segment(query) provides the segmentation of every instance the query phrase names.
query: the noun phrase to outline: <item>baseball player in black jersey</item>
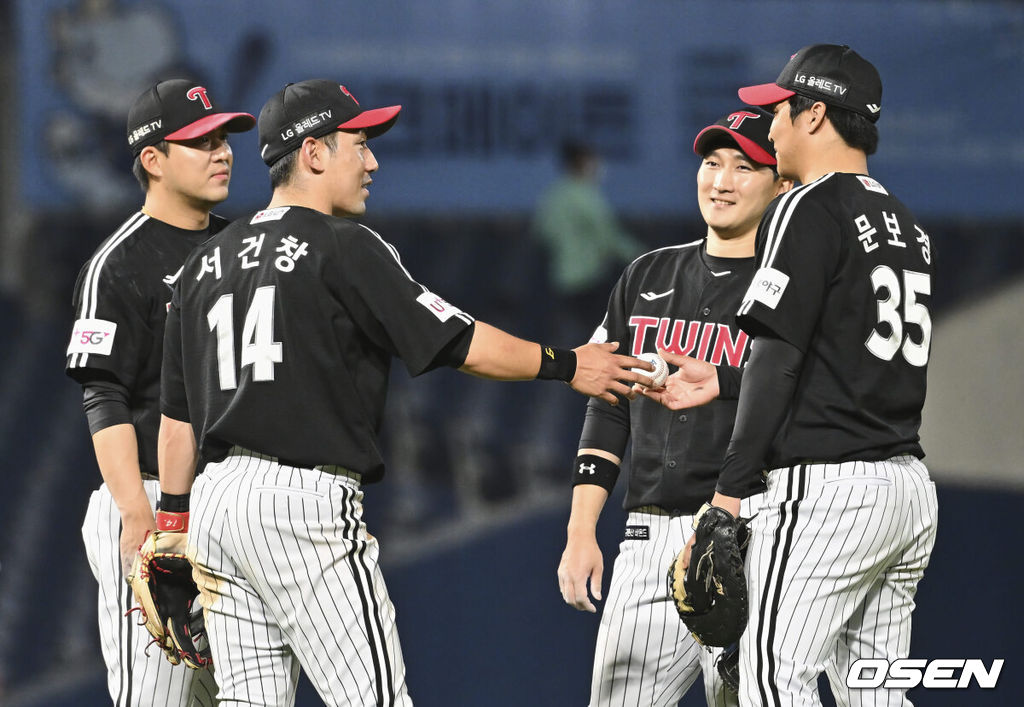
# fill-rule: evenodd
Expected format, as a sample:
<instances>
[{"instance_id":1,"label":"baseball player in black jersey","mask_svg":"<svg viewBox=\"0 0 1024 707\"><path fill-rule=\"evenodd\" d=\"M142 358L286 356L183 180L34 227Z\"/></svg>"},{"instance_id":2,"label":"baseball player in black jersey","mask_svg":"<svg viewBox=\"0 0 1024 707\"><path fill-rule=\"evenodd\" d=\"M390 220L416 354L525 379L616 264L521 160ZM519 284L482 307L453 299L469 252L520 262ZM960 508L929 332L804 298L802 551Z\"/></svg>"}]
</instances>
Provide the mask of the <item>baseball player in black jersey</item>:
<instances>
[{"instance_id":1,"label":"baseball player in black jersey","mask_svg":"<svg viewBox=\"0 0 1024 707\"><path fill-rule=\"evenodd\" d=\"M379 480L384 471L378 439L392 357L399 357L413 376L444 365L490 379L517 380L540 377L564 380L576 390L613 401L649 378L629 370L643 361L611 353L617 345L589 343L570 352L523 341L476 320L414 280L400 261L397 251L374 231L345 217L362 215L377 162L366 142L392 127L401 106L363 110L345 87L325 79L287 85L266 103L257 121L262 158L269 166L274 194L268 208L237 220L195 251L185 264L170 308L165 344L160 441L161 507L189 514L189 555L195 566L222 699L231 704L291 705L300 666L330 705L411 705L392 604L378 566L378 545L362 523L362 484ZM192 485L198 459L209 463Z\"/></svg>"},{"instance_id":2,"label":"baseball player in black jersey","mask_svg":"<svg viewBox=\"0 0 1024 707\"><path fill-rule=\"evenodd\" d=\"M616 407L595 399L589 402L573 473L574 490L567 544L557 573L564 601L578 609L596 611L587 593L588 580L593 597L600 600L603 560L595 534L597 519L617 479L627 441L632 440L631 462L624 505L629 514L602 617L595 652L590 705L675 706L704 668L705 697L711 705L736 704L736 696L726 690L714 666L717 655L701 648L681 623L665 587L665 569L692 534L693 515L713 493L732 428L737 404L734 395L681 415L642 397ZM754 269L754 237L762 214L771 200L792 185L777 175L768 132L771 116L748 108L735 111L698 133L693 150L702 158L697 174L698 203L707 228L703 239L646 253L627 267L611 294L606 315L593 340L629 341L630 354L652 353L660 349L694 356L714 368L732 369L732 379L749 355L749 337L736 325L735 316ZM759 473L752 473L742 481L745 508L755 508L765 487Z\"/></svg>"},{"instance_id":3,"label":"baseball player in black jersey","mask_svg":"<svg viewBox=\"0 0 1024 707\"><path fill-rule=\"evenodd\" d=\"M109 690L115 705L212 705L215 689L210 671L194 671L167 662L160 650L145 651L150 638L133 617L125 617L133 602L125 577L137 548L154 525L157 479L158 404L164 323L172 291L188 252L227 224L209 211L227 198L233 158L227 133L252 129L256 120L249 114L219 112L206 88L191 81L175 79L156 84L135 99L127 120L128 142L135 160L133 170L145 192L144 206L109 236L82 268L73 294L76 319L67 352L66 373L83 386L85 410L104 484L92 494L82 531L89 563L99 585L99 621L102 651L107 667Z\"/></svg>"},{"instance_id":4,"label":"baseball player in black jersey","mask_svg":"<svg viewBox=\"0 0 1024 707\"><path fill-rule=\"evenodd\" d=\"M931 335L932 252L930 238L910 211L867 171L867 158L877 146L882 87L876 68L846 46L812 44L794 55L774 83L740 89L741 100L773 108L771 137L777 152L779 172L804 184L773 203L762 220L757 237L757 270L737 316L741 327L756 340L744 374L735 427L713 502L736 515L745 478L762 469L767 469L766 501L753 524L747 564L751 616L740 644L741 702L745 705L820 705L815 683L825 671L839 705L908 705L904 689L849 689L846 684L862 659L891 660L908 657L914 594L930 558L936 531L936 493L924 463L919 437ZM651 397L696 400L695 384L681 376ZM692 379L700 378L696 364L689 367Z\"/></svg>"}]
</instances>

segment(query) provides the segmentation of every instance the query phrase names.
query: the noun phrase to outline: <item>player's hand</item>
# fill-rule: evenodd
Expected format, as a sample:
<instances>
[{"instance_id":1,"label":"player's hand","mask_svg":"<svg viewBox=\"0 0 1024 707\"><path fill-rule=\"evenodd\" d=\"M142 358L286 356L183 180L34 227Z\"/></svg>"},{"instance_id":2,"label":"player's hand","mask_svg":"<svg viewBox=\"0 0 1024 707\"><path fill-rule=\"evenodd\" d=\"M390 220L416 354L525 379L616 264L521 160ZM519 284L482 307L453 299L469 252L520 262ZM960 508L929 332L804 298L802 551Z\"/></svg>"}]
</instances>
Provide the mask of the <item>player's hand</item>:
<instances>
[{"instance_id":1,"label":"player's hand","mask_svg":"<svg viewBox=\"0 0 1024 707\"><path fill-rule=\"evenodd\" d=\"M706 404L718 397L720 391L716 366L707 362L659 349L659 353L668 363L678 367L677 371L669 376L662 388L639 390L642 394L670 409L677 410L694 407Z\"/></svg>"},{"instance_id":2,"label":"player's hand","mask_svg":"<svg viewBox=\"0 0 1024 707\"><path fill-rule=\"evenodd\" d=\"M603 557L595 537L591 536L583 538L570 536L560 562L557 572L560 591L565 602L578 610L596 613L596 607L588 596L587 585L589 579L590 589L594 599L600 601L602 597L601 587L603 568Z\"/></svg>"},{"instance_id":3,"label":"player's hand","mask_svg":"<svg viewBox=\"0 0 1024 707\"><path fill-rule=\"evenodd\" d=\"M686 544L682 552L681 566L684 571L689 568L691 554L695 541L696 535L692 534Z\"/></svg>"},{"instance_id":4,"label":"player's hand","mask_svg":"<svg viewBox=\"0 0 1024 707\"><path fill-rule=\"evenodd\" d=\"M155 531L156 527L151 511L147 519L144 515L142 518L122 517L122 529L120 537L120 556L122 564L123 576L127 578L138 550L144 541L148 532Z\"/></svg>"},{"instance_id":5,"label":"player's hand","mask_svg":"<svg viewBox=\"0 0 1024 707\"><path fill-rule=\"evenodd\" d=\"M653 372L654 366L648 362L631 356L614 354L620 345L616 342L608 343L590 343L574 349L577 359L576 372L570 384L573 389L583 394L599 398L613 405L618 403L617 394L629 399L636 398L636 393L631 389L634 382L649 386L653 383L649 377L629 370L634 367Z\"/></svg>"},{"instance_id":6,"label":"player's hand","mask_svg":"<svg viewBox=\"0 0 1024 707\"><path fill-rule=\"evenodd\" d=\"M726 496L716 492L711 501L711 505L716 506L730 513L734 518L738 518L740 513L740 499L735 497ZM686 570L689 566L691 552L695 541L696 536L694 533L690 538L684 548L681 563L682 570Z\"/></svg>"}]
</instances>

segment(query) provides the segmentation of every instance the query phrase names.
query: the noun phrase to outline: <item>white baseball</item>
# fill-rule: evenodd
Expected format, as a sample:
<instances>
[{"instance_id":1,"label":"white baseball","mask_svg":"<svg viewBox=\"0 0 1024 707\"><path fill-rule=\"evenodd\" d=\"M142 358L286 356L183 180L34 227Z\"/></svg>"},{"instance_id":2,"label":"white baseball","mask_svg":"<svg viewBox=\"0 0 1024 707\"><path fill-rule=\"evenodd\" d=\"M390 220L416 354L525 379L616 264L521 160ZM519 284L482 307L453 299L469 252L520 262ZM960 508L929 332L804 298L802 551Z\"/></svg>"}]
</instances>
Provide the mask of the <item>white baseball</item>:
<instances>
[{"instance_id":1,"label":"white baseball","mask_svg":"<svg viewBox=\"0 0 1024 707\"><path fill-rule=\"evenodd\" d=\"M655 389L663 386L669 374L667 362L657 353L641 353L637 358L654 364L655 368L654 372L638 368L632 368L633 371L649 377L652 379Z\"/></svg>"}]
</instances>

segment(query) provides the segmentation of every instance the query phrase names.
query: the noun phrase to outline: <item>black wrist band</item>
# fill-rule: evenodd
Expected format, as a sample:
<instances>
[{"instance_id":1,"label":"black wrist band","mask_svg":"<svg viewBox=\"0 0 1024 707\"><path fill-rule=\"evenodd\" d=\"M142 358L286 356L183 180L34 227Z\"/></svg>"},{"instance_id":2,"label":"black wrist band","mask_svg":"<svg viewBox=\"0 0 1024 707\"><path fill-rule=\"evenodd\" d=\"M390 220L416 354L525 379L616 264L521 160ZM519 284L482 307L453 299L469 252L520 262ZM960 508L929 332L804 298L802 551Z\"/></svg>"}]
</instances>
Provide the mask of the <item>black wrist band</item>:
<instances>
[{"instance_id":1,"label":"black wrist band","mask_svg":"<svg viewBox=\"0 0 1024 707\"><path fill-rule=\"evenodd\" d=\"M617 480L620 470L619 465L606 458L591 454L584 454L577 457L575 461L572 480L573 486L584 484L596 485L604 488L611 493Z\"/></svg>"},{"instance_id":2,"label":"black wrist band","mask_svg":"<svg viewBox=\"0 0 1024 707\"><path fill-rule=\"evenodd\" d=\"M190 494L175 494L161 493L160 497L157 504L157 510L179 513L184 513L189 511L189 502Z\"/></svg>"},{"instance_id":3,"label":"black wrist band","mask_svg":"<svg viewBox=\"0 0 1024 707\"><path fill-rule=\"evenodd\" d=\"M542 380L560 380L567 383L572 381L576 371L576 353L571 350L560 349L541 345L541 363L536 378Z\"/></svg>"}]
</instances>

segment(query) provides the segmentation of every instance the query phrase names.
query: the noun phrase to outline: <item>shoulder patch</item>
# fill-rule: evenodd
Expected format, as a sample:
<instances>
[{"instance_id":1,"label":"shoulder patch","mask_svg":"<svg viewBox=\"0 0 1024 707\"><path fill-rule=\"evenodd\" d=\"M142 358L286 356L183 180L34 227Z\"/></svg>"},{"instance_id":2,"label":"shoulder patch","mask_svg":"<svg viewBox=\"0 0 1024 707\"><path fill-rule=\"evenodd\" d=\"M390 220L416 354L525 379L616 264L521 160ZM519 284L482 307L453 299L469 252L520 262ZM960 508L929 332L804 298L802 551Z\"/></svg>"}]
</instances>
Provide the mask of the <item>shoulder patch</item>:
<instances>
[{"instance_id":1,"label":"shoulder patch","mask_svg":"<svg viewBox=\"0 0 1024 707\"><path fill-rule=\"evenodd\" d=\"M462 310L449 303L439 296L429 291L425 291L415 299L416 301L428 309L436 317L442 322L445 322L453 316L462 314Z\"/></svg>"},{"instance_id":2,"label":"shoulder patch","mask_svg":"<svg viewBox=\"0 0 1024 707\"><path fill-rule=\"evenodd\" d=\"M757 270L744 297L743 303L744 307L753 302L760 302L772 310L776 308L789 282L789 276L782 272L773 268L763 268Z\"/></svg>"},{"instance_id":3,"label":"shoulder patch","mask_svg":"<svg viewBox=\"0 0 1024 707\"><path fill-rule=\"evenodd\" d=\"M887 190L876 180L868 176L858 175L857 178L858 180L866 190L876 192L884 195L888 195Z\"/></svg>"},{"instance_id":4,"label":"shoulder patch","mask_svg":"<svg viewBox=\"0 0 1024 707\"><path fill-rule=\"evenodd\" d=\"M75 322L67 351L68 355L80 353L87 354L110 355L115 337L117 326L115 322L99 319L80 319Z\"/></svg>"},{"instance_id":5,"label":"shoulder patch","mask_svg":"<svg viewBox=\"0 0 1024 707\"><path fill-rule=\"evenodd\" d=\"M285 206L262 210L256 213L252 218L250 222L251 225L263 222L280 220L291 207Z\"/></svg>"}]
</instances>

